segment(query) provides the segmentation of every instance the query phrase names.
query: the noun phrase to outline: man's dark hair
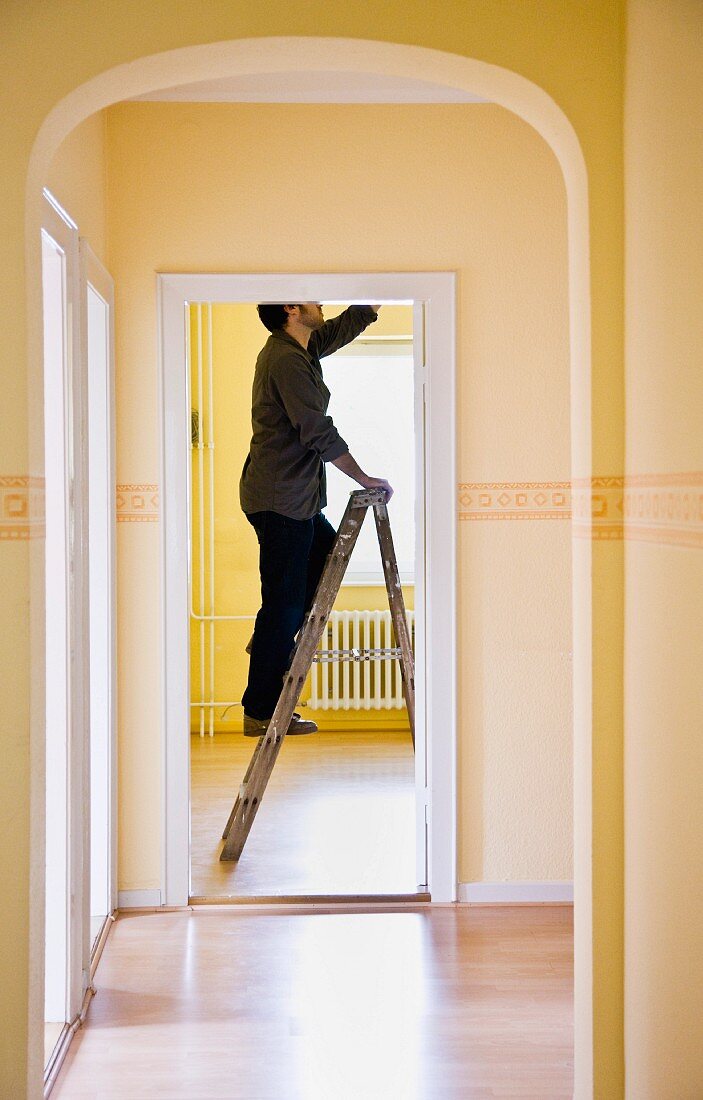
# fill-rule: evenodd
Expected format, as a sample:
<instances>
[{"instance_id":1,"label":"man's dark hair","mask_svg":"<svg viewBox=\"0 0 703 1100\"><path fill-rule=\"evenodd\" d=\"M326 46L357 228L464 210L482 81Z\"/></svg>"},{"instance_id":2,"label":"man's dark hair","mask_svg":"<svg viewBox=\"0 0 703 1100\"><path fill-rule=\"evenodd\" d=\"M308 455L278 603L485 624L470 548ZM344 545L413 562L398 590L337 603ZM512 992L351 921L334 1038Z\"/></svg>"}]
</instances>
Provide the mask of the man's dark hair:
<instances>
[{"instance_id":1,"label":"man's dark hair","mask_svg":"<svg viewBox=\"0 0 703 1100\"><path fill-rule=\"evenodd\" d=\"M271 304L258 304L257 308L260 319L266 328L271 332L278 330L283 329L287 323L288 315L285 310L284 304L277 303Z\"/></svg>"}]
</instances>

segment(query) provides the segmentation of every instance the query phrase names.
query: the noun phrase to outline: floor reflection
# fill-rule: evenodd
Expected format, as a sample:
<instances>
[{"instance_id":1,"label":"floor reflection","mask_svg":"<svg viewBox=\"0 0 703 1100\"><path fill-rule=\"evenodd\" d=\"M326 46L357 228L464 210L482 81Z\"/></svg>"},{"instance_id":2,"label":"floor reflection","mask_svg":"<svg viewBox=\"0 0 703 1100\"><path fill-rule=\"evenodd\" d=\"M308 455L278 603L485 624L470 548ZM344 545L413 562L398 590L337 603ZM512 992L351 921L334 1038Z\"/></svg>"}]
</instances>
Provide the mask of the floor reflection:
<instances>
[{"instance_id":1,"label":"floor reflection","mask_svg":"<svg viewBox=\"0 0 703 1100\"><path fill-rule=\"evenodd\" d=\"M235 734L216 735L215 739L191 737L191 894L207 896L407 893L416 891L414 761L409 733L402 732L322 733L303 738L285 741L242 856L236 864L220 863L221 833L256 742Z\"/></svg>"}]
</instances>

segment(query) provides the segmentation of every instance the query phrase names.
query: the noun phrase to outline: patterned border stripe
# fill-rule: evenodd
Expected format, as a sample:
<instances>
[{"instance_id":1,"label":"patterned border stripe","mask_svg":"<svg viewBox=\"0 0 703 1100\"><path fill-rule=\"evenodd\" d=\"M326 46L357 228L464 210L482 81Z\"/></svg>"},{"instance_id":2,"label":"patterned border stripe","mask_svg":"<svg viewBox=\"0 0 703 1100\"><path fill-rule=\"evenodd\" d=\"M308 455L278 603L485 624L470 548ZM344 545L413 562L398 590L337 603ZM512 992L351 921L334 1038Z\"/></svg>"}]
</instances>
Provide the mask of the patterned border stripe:
<instances>
[{"instance_id":1,"label":"patterned border stripe","mask_svg":"<svg viewBox=\"0 0 703 1100\"><path fill-rule=\"evenodd\" d=\"M573 520L573 532L578 537L609 541L624 539L703 549L703 471L681 473L638 475L538 482L463 482L458 485L458 518L463 521L516 520ZM18 541L45 537L45 479L20 475L0 475L0 541ZM157 483L116 485L116 509L118 522L159 522L159 496Z\"/></svg>"},{"instance_id":2,"label":"patterned border stripe","mask_svg":"<svg viewBox=\"0 0 703 1100\"><path fill-rule=\"evenodd\" d=\"M703 473L656 475L638 475L626 478L624 500L625 526L625 536L628 540L656 542L663 544L703 548Z\"/></svg>"},{"instance_id":3,"label":"patterned border stripe","mask_svg":"<svg viewBox=\"0 0 703 1100\"><path fill-rule=\"evenodd\" d=\"M685 472L662 474L627 475L625 481L627 488L641 486L648 487L671 487L675 486L703 488L703 471L695 471L691 472Z\"/></svg>"},{"instance_id":4,"label":"patterned border stripe","mask_svg":"<svg viewBox=\"0 0 703 1100\"><path fill-rule=\"evenodd\" d=\"M0 476L0 541L21 541L44 536L44 479L19 475Z\"/></svg>"},{"instance_id":5,"label":"patterned border stripe","mask_svg":"<svg viewBox=\"0 0 703 1100\"><path fill-rule=\"evenodd\" d=\"M602 476L589 479L573 479L572 486L574 536L581 538L589 538L595 541L622 541L624 533L623 527L624 505L624 479L620 477L610 477Z\"/></svg>"},{"instance_id":6,"label":"patterned border stripe","mask_svg":"<svg viewBox=\"0 0 703 1100\"><path fill-rule=\"evenodd\" d=\"M551 481L547 482L472 482L460 483L458 487L459 519L468 521L483 520L571 520L571 487L569 481Z\"/></svg>"},{"instance_id":7,"label":"patterned border stripe","mask_svg":"<svg viewBox=\"0 0 703 1100\"><path fill-rule=\"evenodd\" d=\"M158 522L159 516L159 505L158 486L154 484L117 484L116 489L116 509L118 522Z\"/></svg>"},{"instance_id":8,"label":"patterned border stripe","mask_svg":"<svg viewBox=\"0 0 703 1100\"><path fill-rule=\"evenodd\" d=\"M703 548L703 472L620 476L602 476L565 482L465 482L458 486L459 519L468 521L529 519L534 520L572 519L574 536L599 541L644 541L670 545Z\"/></svg>"}]
</instances>

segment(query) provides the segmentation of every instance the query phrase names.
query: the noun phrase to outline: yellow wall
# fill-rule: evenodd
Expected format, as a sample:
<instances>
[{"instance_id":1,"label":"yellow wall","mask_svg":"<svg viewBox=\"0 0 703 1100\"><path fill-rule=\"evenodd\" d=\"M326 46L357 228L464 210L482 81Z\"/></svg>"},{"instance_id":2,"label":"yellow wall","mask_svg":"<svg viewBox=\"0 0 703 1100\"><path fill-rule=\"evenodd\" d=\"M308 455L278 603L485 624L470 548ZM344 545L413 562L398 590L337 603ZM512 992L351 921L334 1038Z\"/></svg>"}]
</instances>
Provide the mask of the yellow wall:
<instances>
[{"instance_id":1,"label":"yellow wall","mask_svg":"<svg viewBox=\"0 0 703 1100\"><path fill-rule=\"evenodd\" d=\"M27 817L3 800L9 812L2 822L3 842L0 848L3 881L11 898L5 943L0 952L0 1019L0 1098L27 1096L27 1023L31 1017L35 1023L32 1097L39 1096L43 1062L43 984L35 977L43 966L44 925L36 931L40 950L27 968L28 936L26 881L20 881L19 872L28 868L19 861L29 835ZM0 776L9 783L14 798L20 792L27 796L28 717L19 718L29 699L21 694L28 684L27 655L23 648L27 593L21 553L31 546L34 582L43 584L43 542L35 536L34 523L41 527L42 505L33 516L30 504L28 531L21 531L19 540L7 540L1 525L5 515L0 504L0 613L9 616L0 633L0 712L3 716L3 765ZM105 161L105 117L100 112L86 119L60 146L44 183L77 224L80 234L104 263L106 252ZM24 286L19 311L6 340L9 370L2 377L3 397L2 410L10 416L0 450L5 452L0 470L0 486L6 473L21 474L29 468L13 454L26 439L26 399L20 409L10 389L25 377L11 349L18 335L18 321L24 311ZM34 899L44 895L44 869L42 862L30 887ZM43 624L35 607L34 632L42 639ZM16 101L7 109L14 125L17 115ZM36 825L44 811L35 806L33 817ZM33 770L43 770L43 761L34 759ZM34 979L31 994L27 984L30 973Z\"/></svg>"},{"instance_id":2,"label":"yellow wall","mask_svg":"<svg viewBox=\"0 0 703 1100\"><path fill-rule=\"evenodd\" d=\"M214 609L216 614L255 616L259 606L258 546L254 532L238 506L238 478L248 451L251 432L250 399L254 364L267 335L253 305L224 304L211 306L212 344L213 426L212 476L210 472L209 381L209 321L206 306L191 305L191 409L202 409L202 454L196 446L192 452L192 520L191 535L193 612L210 614L210 483L214 475L214 556L215 572ZM215 700L240 701L247 680L248 658L244 648L253 628L253 621L216 621L211 635L210 624L191 619L191 702L209 698L211 660L214 652ZM408 728L407 710L313 711L311 707L305 711L323 729L365 728L370 729ZM371 610L389 607L384 587L344 585L334 605L339 610ZM373 329L375 336L384 333L405 334L412 340L412 307L392 306L383 309ZM234 707L223 713L222 707L213 712L214 730L239 731L242 727L242 708ZM210 710L191 709L191 730L210 729ZM204 485L202 534L204 546L202 582L200 574L201 549L200 482ZM412 586L403 589L407 608L413 608ZM198 380L198 347L202 366L202 406ZM330 319L344 307L334 305L324 311ZM309 678L301 696L303 706L310 697ZM205 676L205 692L201 687L201 675ZM358 487L349 481L349 490Z\"/></svg>"},{"instance_id":3,"label":"yellow wall","mask_svg":"<svg viewBox=\"0 0 703 1100\"><path fill-rule=\"evenodd\" d=\"M2 371L4 431L0 433L0 468L8 474L42 476L42 455L30 450L29 392L37 384L36 363L36 313L28 325L25 267L27 258L32 309L37 310L38 239L25 240L25 186L33 141L49 111L81 85L118 65L126 65L100 101L84 112L82 92L72 98L75 121L120 96L132 78L140 91L138 69L129 65L159 51L266 35L335 35L414 44L484 61L527 79L551 96L574 125L589 173L594 349L592 444L596 473L621 470L622 438L621 321L623 3L619 0L530 0L510 6L479 0L469 5L449 0L430 10L419 0L388 0L370 22L367 8L333 3L320 10L294 1L282 9L277 0L231 5L205 0L197 8L162 0L146 6L118 0L99 12L85 0L60 5L53 0L27 0L0 9L0 39L5 82L0 113L3 159L0 230L4 246L0 306L6 343ZM594 618L593 796L585 780L582 821L594 814L593 844L584 848L584 867L593 872L593 890L584 894L583 961L577 1049L577 1094L589 1095L593 1076L597 1096L618 1096L622 1080L621 967L622 862L620 762L620 558L616 544L593 547L594 597L586 615ZM12 947L0 955L0 985L5 992L1 1088L11 1096L39 1095L42 1039L28 1024L37 1020L39 977L29 947L40 939L40 921L29 937L31 783L41 784L41 719L35 725L39 753L30 758L29 540L3 544L0 656L5 675L0 686L0 712L5 716L4 766L0 779L0 823L5 841L1 870L6 893L5 944ZM151 637L157 602L154 582L128 581L133 560L157 564L155 542L136 545L136 530L122 532L121 590L133 608L122 620L130 636L142 628ZM141 465L154 478L157 467L152 444L122 422L121 469ZM130 686L147 688L141 719L147 729L153 718L147 681L134 664L128 669ZM46 169L54 138L47 132L47 151L35 162L29 214ZM145 793L156 786L154 762L147 748L143 771L130 782L143 777ZM165 59L162 70L171 84L186 70L181 57L177 70ZM142 278L135 300L151 298L154 281ZM144 383L146 405L153 411L153 383L148 371ZM413 165L412 176L424 172L425 158ZM594 984L591 992L589 955L594 952ZM132 309L136 294L119 301ZM136 712L125 716L136 731ZM422 217L434 215L436 200ZM190 257L196 269L203 256Z\"/></svg>"},{"instance_id":4,"label":"yellow wall","mask_svg":"<svg viewBox=\"0 0 703 1100\"><path fill-rule=\"evenodd\" d=\"M107 111L111 267L119 288L118 347L119 376L118 461L120 480L148 482L156 478L157 423L153 280L158 270L395 270L454 269L459 271L458 396L459 475L461 482L562 482L570 478L565 205L563 183L554 157L534 130L496 106L354 107L316 106L317 148L325 173L303 151L296 159L296 216L281 229L281 200L290 179L291 155L285 136L306 124L308 108L291 106L124 104ZM467 522L459 528L460 724L459 823L459 881L571 878L571 649L569 524L556 520ZM121 849L121 889L158 885L159 833L150 827L159 812L161 748L158 714L158 647L152 647L159 601L145 595L158 531L143 524L121 558L139 600L121 599L121 616L134 616L120 694L123 829L142 843ZM238 539L237 481L242 457L231 432L224 464L231 476L217 507L223 511L223 552L234 568L223 568L223 601L257 608L246 563L251 536ZM252 343L241 369L248 372L262 338L253 313L242 325ZM235 415L245 448L249 433L247 394ZM358 216L363 195L382 215ZM138 669L139 691L131 690L131 669ZM224 411L218 441L228 433ZM432 207L432 220L418 215Z\"/></svg>"},{"instance_id":5,"label":"yellow wall","mask_svg":"<svg viewBox=\"0 0 703 1100\"><path fill-rule=\"evenodd\" d=\"M71 215L78 226L80 235L87 240L100 260L105 264L107 252L106 205L105 113L98 112L87 119L70 134L59 148L51 165L46 185L60 203Z\"/></svg>"},{"instance_id":6,"label":"yellow wall","mask_svg":"<svg viewBox=\"0 0 703 1100\"><path fill-rule=\"evenodd\" d=\"M703 6L696 0L631 0L628 9L628 77L626 102L627 294L627 466L628 488L626 639L626 962L625 975L627 1096L634 1100L685 1100L703 1096L703 745L703 637L701 613L703 594L701 507L703 488L703 214ZM667 509L687 495L698 518L698 541L686 541L685 524L667 519ZM664 497L663 524L646 542L641 509Z\"/></svg>"}]
</instances>

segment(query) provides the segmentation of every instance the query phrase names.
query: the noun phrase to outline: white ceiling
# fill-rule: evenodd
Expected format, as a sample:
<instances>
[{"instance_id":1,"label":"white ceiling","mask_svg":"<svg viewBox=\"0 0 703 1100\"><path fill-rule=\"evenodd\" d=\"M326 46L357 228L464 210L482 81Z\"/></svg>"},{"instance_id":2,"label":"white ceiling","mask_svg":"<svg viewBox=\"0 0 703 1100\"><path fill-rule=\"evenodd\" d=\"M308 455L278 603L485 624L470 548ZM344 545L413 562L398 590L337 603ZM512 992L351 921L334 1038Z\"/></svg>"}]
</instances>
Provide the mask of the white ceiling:
<instances>
[{"instance_id":1,"label":"white ceiling","mask_svg":"<svg viewBox=\"0 0 703 1100\"><path fill-rule=\"evenodd\" d=\"M276 73L241 75L183 85L136 97L139 101L236 102L262 103L271 102L316 103L450 103L485 102L481 98L459 89L454 89L416 79L404 79L378 74L330 72L309 73Z\"/></svg>"}]
</instances>

